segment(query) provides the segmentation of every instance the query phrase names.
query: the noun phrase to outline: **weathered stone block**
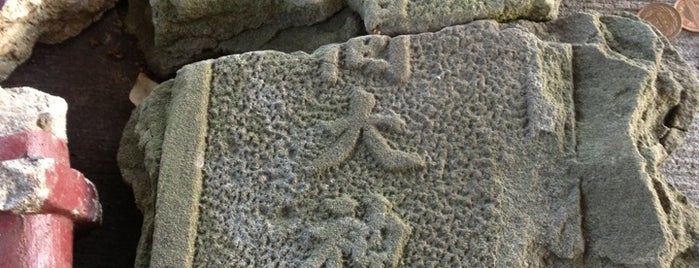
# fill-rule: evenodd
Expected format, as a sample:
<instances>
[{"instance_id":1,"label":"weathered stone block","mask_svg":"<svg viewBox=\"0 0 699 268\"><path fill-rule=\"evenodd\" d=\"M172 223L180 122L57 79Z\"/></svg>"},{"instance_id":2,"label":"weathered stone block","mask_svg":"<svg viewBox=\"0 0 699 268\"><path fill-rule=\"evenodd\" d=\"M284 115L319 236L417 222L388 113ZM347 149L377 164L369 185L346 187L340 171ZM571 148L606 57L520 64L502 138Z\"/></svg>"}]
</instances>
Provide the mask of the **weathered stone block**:
<instances>
[{"instance_id":1,"label":"weathered stone block","mask_svg":"<svg viewBox=\"0 0 699 268\"><path fill-rule=\"evenodd\" d=\"M559 0L522 0L510 1L458 0L441 1L389 0L321 0L305 1L291 0L276 1L224 0L191 0L163 1L129 0L128 29L139 37L139 43L151 68L160 75L169 75L184 64L228 54L257 50L272 49L286 52L301 51L311 52L322 45L344 41L367 32L394 35L437 30L447 26L462 24L478 19L494 19L505 21L517 19L547 20L557 17Z\"/></svg>"},{"instance_id":2,"label":"weathered stone block","mask_svg":"<svg viewBox=\"0 0 699 268\"><path fill-rule=\"evenodd\" d=\"M5 80L14 69L30 57L34 43L39 42L52 44L61 42L76 35L93 22L101 17L102 13L114 6L117 0L84 0L80 1L32 0L8 0L0 10L0 81Z\"/></svg>"},{"instance_id":3,"label":"weathered stone block","mask_svg":"<svg viewBox=\"0 0 699 268\"><path fill-rule=\"evenodd\" d=\"M345 41L350 38L362 34L360 18L346 8L342 0L298 1L274 1L270 0L258 1L237 0L233 1L219 0L195 1L160 1L130 0L127 21L127 29L137 35L141 47L152 70L163 76L171 74L185 64L222 55L264 49L273 49L290 52L299 50L311 51L325 44Z\"/></svg>"},{"instance_id":4,"label":"weathered stone block","mask_svg":"<svg viewBox=\"0 0 699 268\"><path fill-rule=\"evenodd\" d=\"M123 137L119 158L125 179L133 185L137 200L146 217L138 266L276 266L302 267L345 266L372 267L474 266L495 267L589 267L698 265L698 213L660 175L659 166L680 143L697 109L698 82L671 45L648 25L630 17L580 14L548 23L521 22L502 24L489 20L444 29L438 32L394 37L372 35L322 47L313 53L251 52L187 65L175 78L160 85L134 112Z\"/></svg>"}]
</instances>

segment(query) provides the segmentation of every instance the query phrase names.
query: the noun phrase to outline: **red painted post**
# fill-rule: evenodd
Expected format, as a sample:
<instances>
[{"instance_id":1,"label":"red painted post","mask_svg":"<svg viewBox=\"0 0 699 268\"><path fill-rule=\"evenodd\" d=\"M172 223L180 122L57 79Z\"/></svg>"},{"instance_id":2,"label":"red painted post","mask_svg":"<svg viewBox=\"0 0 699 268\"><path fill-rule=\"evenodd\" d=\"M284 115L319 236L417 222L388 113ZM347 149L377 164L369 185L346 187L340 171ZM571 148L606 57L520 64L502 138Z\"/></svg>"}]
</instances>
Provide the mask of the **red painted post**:
<instances>
[{"instance_id":1,"label":"red painted post","mask_svg":"<svg viewBox=\"0 0 699 268\"><path fill-rule=\"evenodd\" d=\"M0 169L10 167L27 167L23 169L16 169L6 173L15 175L17 180L37 182L34 189L5 189L0 195L4 194L5 199L12 199L10 203L0 200L0 259L0 267L55 267L59 268L72 267L73 224L97 224L101 222L101 208L95 188L81 173L70 168L68 150L65 142L46 130L36 132L23 132L0 138Z\"/></svg>"},{"instance_id":2,"label":"red painted post","mask_svg":"<svg viewBox=\"0 0 699 268\"><path fill-rule=\"evenodd\" d=\"M53 214L34 214L22 215L2 214L0 217L0 235L2 243L0 246L0 267L45 267L68 268L72 267L73 222L69 218Z\"/></svg>"}]
</instances>

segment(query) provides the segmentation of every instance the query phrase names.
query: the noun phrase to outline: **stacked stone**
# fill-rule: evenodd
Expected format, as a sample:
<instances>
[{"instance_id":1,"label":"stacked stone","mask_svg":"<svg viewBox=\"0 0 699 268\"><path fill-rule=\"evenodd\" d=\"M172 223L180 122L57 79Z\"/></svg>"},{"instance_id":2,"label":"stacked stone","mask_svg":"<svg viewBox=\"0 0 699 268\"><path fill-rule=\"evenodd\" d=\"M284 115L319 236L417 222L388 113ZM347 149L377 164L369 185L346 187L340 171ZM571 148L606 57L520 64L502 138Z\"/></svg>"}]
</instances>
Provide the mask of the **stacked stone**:
<instances>
[{"instance_id":1,"label":"stacked stone","mask_svg":"<svg viewBox=\"0 0 699 268\"><path fill-rule=\"evenodd\" d=\"M145 216L137 267L174 267L207 266L222 267L626 267L699 267L699 213L661 174L660 165L678 148L691 126L698 104L699 86L694 73L668 41L652 27L634 17L583 13L547 22L531 22L556 17L558 1L521 1L520 6L490 1L287 1L261 16L264 26L252 16L227 16L226 12L261 14L272 2L214 1L151 1L131 17L147 16L143 39L153 68L164 74L199 56L262 49L289 27L319 23L346 7L358 14L368 35L322 46L310 54L301 52L255 51L185 65L174 79L162 83L134 111L124 133L119 155L123 177L133 186L136 199ZM300 9L312 10L311 15L289 17ZM278 34L255 34L258 28ZM226 32L225 22L239 26ZM221 44L245 44L245 48ZM530 19L503 23L518 18Z\"/></svg>"},{"instance_id":2,"label":"stacked stone","mask_svg":"<svg viewBox=\"0 0 699 268\"><path fill-rule=\"evenodd\" d=\"M162 76L169 76L185 64L229 54L270 49L287 52L301 51L310 52L325 44L341 42L366 33L395 35L433 31L452 25L462 24L478 19L492 19L507 21L516 19L547 20L557 17L559 0L522 0L504 1L458 0L425 1L419 0L321 0L309 1L287 0L188 0L166 1L130 0L127 28L139 38L139 43L152 70Z\"/></svg>"}]
</instances>

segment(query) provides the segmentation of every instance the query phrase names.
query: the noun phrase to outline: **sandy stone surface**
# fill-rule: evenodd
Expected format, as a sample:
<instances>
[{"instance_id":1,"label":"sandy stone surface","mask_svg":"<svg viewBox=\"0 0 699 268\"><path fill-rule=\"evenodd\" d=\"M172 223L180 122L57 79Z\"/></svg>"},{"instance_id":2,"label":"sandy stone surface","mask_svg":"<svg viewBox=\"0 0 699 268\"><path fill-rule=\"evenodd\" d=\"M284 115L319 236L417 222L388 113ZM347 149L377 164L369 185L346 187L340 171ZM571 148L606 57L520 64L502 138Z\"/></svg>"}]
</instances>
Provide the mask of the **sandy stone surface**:
<instances>
[{"instance_id":1,"label":"sandy stone surface","mask_svg":"<svg viewBox=\"0 0 699 268\"><path fill-rule=\"evenodd\" d=\"M690 201L695 207L699 208L699 119L695 119L693 126L687 130L689 130L686 140L680 149L673 155L668 160L662 167L662 173L672 184L688 197ZM564 0L561 5L560 13L563 16L582 10L593 10L606 13L625 12L629 12L635 14L644 6L657 1L646 0L642 1L593 0ZM691 67L696 75L699 76L699 33L690 32L685 30L674 40L672 40L672 44L679 50L681 54ZM674 1L659 1L670 4L674 4Z\"/></svg>"},{"instance_id":2,"label":"sandy stone surface","mask_svg":"<svg viewBox=\"0 0 699 268\"><path fill-rule=\"evenodd\" d=\"M31 59L2 85L21 86L30 85L63 97L70 103L69 123L72 127L67 130L71 140L71 160L74 165L95 181L100 191L101 202L105 205L105 218L102 228L80 235L75 246L75 267L94 267L96 263L103 267L127 267L132 265L140 222L140 214L132 204L131 190L120 181L120 175L114 160L121 130L130 113L131 107L128 101L128 93L139 71L133 66L139 66L137 49L128 35L120 32L123 17L111 11L108 16L77 37L59 45L52 46L40 44ZM607 0L562 0L561 13L565 15L583 9L611 12L622 10L634 13L649 1ZM676 156L688 153L675 171L687 182L680 188L697 187L697 150L691 148L691 144L698 144L696 122L692 133ZM688 61L696 68L699 34L684 31L673 44L690 44L680 48ZM123 60L116 60L116 50L126 56ZM95 39L101 42L96 48L90 45ZM699 198L690 196L690 201L697 205ZM122 10L119 14L125 13L126 4L121 2ZM667 179L670 174L666 166L663 172ZM93 66L86 69L81 66Z\"/></svg>"},{"instance_id":3,"label":"sandy stone surface","mask_svg":"<svg viewBox=\"0 0 699 268\"><path fill-rule=\"evenodd\" d=\"M697 211L660 176L659 165L677 147L696 110L699 87L692 71L665 39L636 17L579 14L548 23L520 21L509 25L486 20L444 29L438 32L394 37L370 35L323 47L311 54L264 51L237 54L188 66L174 79L162 83L135 111L125 132L119 159L126 178L144 198L140 201L152 228L152 242L140 245L152 266L276 266L313 267L350 265L365 266L472 266L505 267L586 265L590 267L696 265Z\"/></svg>"}]
</instances>

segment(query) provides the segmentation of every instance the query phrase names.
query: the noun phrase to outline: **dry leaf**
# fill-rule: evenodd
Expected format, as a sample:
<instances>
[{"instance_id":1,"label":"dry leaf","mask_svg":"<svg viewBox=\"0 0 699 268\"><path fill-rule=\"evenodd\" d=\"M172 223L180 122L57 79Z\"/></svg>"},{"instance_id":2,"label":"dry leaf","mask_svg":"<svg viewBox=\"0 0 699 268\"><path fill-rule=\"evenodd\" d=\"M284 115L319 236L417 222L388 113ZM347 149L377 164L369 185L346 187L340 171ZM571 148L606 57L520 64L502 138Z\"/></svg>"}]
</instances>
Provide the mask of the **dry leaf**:
<instances>
[{"instance_id":1,"label":"dry leaf","mask_svg":"<svg viewBox=\"0 0 699 268\"><path fill-rule=\"evenodd\" d=\"M139 73L136 82L131 90L130 95L129 93L129 98L132 103L137 106L147 97L158 84L152 80L143 73Z\"/></svg>"}]
</instances>

